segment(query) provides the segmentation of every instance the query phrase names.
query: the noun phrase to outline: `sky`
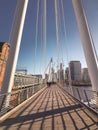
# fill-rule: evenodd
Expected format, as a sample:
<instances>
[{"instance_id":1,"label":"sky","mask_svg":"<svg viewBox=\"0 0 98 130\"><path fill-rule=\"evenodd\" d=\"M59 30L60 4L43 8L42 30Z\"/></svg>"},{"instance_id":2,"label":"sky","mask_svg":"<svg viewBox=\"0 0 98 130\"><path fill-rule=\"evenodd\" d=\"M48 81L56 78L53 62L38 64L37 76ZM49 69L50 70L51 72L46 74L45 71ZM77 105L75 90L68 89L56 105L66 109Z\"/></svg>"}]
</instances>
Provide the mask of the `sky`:
<instances>
[{"instance_id":1,"label":"sky","mask_svg":"<svg viewBox=\"0 0 98 130\"><path fill-rule=\"evenodd\" d=\"M22 68L27 68L29 73L41 73L44 66L45 62L43 54L43 45L42 34L43 30L41 29L42 25L41 19L43 6L42 5L42 0L40 0L39 16L38 29L37 47L36 54L36 60L33 59L35 59L34 55L35 49L36 24L37 8L37 0L29 0L29 2L25 21L23 33L20 50L17 64L17 68L24 67ZM64 65L64 68L66 68L68 64L69 61L73 60L77 60L81 61L82 67L86 67L86 63L81 41L76 21L72 4L72 0L63 0L64 12L66 31L66 37L64 34L64 25L62 17L60 0L58 0L59 2L59 16L60 20L59 25L59 36L60 54L59 52L60 61L63 61ZM47 66L51 57L53 57L55 67L57 67L58 59L57 47L56 40L56 28L54 6L54 0L47 0L47 32L46 37L47 35L46 46L46 66ZM9 38L13 21L17 0L0 0L0 41L3 42L10 42ZM95 45L97 53L98 55L98 0L83 0L83 3L86 14L93 38Z\"/></svg>"}]
</instances>

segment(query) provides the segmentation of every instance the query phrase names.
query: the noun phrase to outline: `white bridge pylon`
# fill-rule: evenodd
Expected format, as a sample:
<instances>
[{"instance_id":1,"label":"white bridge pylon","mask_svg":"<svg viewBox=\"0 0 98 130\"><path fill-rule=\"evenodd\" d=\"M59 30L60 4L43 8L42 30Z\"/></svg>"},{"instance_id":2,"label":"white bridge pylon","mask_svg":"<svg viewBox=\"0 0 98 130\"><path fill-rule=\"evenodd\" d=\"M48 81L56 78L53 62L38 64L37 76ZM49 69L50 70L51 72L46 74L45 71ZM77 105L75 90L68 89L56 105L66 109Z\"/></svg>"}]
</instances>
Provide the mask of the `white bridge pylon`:
<instances>
[{"instance_id":1,"label":"white bridge pylon","mask_svg":"<svg viewBox=\"0 0 98 130\"><path fill-rule=\"evenodd\" d=\"M92 84L92 89L97 92L98 92L98 60L97 62L96 57L95 53L96 53L93 47L93 41L90 30L86 16L85 12L83 7L82 0L72 0L73 5L75 14L76 16L76 18L79 30L82 42L82 44L86 60L87 64L90 77Z\"/></svg>"},{"instance_id":2,"label":"white bridge pylon","mask_svg":"<svg viewBox=\"0 0 98 130\"><path fill-rule=\"evenodd\" d=\"M11 45L9 55L8 61L7 63L5 75L2 88L1 93L5 93L13 91L12 90L12 86L14 78L14 76L16 68L17 62L20 46L21 40L23 29L26 13L27 10L28 0L17 0L17 9L16 11L14 25L12 29L13 34L12 35ZM87 21L84 10L83 11L82 0L72 0L73 5L77 21L79 28L79 29L81 36L83 47L89 72L92 84L93 90L96 90L94 91L98 92L98 68L95 57L94 52L92 45L92 41L89 28L87 22ZM45 14L46 16L46 13Z\"/></svg>"},{"instance_id":3,"label":"white bridge pylon","mask_svg":"<svg viewBox=\"0 0 98 130\"><path fill-rule=\"evenodd\" d=\"M18 56L20 47L21 40L23 31L24 23L27 10L28 2L28 0L17 0L17 3L15 15L14 24L12 30L11 45L9 53L9 55L6 68L4 79L2 88L1 93L10 93L12 91L12 87L14 79L15 72L17 63Z\"/></svg>"},{"instance_id":4,"label":"white bridge pylon","mask_svg":"<svg viewBox=\"0 0 98 130\"><path fill-rule=\"evenodd\" d=\"M53 83L57 81L54 68L53 59L51 58L49 70L48 78L48 82L49 82Z\"/></svg>"}]
</instances>

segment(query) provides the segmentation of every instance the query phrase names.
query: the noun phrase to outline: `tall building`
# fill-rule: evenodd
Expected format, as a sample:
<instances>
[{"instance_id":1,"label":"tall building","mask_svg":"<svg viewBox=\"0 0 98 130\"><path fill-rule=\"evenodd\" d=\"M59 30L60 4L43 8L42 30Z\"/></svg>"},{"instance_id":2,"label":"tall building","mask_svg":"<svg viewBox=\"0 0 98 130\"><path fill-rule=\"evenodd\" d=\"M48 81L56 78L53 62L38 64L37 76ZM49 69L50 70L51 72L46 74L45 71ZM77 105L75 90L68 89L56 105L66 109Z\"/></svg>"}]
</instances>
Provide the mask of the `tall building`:
<instances>
[{"instance_id":1,"label":"tall building","mask_svg":"<svg viewBox=\"0 0 98 130\"><path fill-rule=\"evenodd\" d=\"M65 70L65 80L68 80L69 78L69 68L68 66Z\"/></svg>"},{"instance_id":2,"label":"tall building","mask_svg":"<svg viewBox=\"0 0 98 130\"><path fill-rule=\"evenodd\" d=\"M60 74L59 77L60 75L59 79L61 80L64 80L64 74L63 65L64 64L60 63Z\"/></svg>"},{"instance_id":3,"label":"tall building","mask_svg":"<svg viewBox=\"0 0 98 130\"><path fill-rule=\"evenodd\" d=\"M6 65L8 57L10 45L9 44L4 42L0 42L0 90L1 90L4 77L5 69L6 69Z\"/></svg>"},{"instance_id":4,"label":"tall building","mask_svg":"<svg viewBox=\"0 0 98 130\"><path fill-rule=\"evenodd\" d=\"M88 68L83 68L82 71L82 80L84 81L88 81L89 83L90 79L89 72L88 73Z\"/></svg>"},{"instance_id":5,"label":"tall building","mask_svg":"<svg viewBox=\"0 0 98 130\"><path fill-rule=\"evenodd\" d=\"M60 66L58 67L57 74L57 78L59 81L63 81L64 79L64 74L63 63L60 63Z\"/></svg>"},{"instance_id":6,"label":"tall building","mask_svg":"<svg viewBox=\"0 0 98 130\"><path fill-rule=\"evenodd\" d=\"M81 80L81 65L80 61L70 61L69 66L69 68L71 80L77 80L77 81Z\"/></svg>"}]
</instances>

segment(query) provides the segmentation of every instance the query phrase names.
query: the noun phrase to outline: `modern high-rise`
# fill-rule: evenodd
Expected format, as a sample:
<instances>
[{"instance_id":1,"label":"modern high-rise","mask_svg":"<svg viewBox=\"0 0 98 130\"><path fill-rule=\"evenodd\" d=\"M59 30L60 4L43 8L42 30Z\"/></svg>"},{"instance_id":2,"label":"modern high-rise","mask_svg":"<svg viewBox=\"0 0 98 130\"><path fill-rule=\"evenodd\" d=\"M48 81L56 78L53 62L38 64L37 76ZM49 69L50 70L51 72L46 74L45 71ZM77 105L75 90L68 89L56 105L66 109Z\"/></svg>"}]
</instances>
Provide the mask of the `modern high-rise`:
<instances>
[{"instance_id":1,"label":"modern high-rise","mask_svg":"<svg viewBox=\"0 0 98 130\"><path fill-rule=\"evenodd\" d=\"M8 57L10 45L9 44L4 42L0 42L0 90L1 90L4 77L5 69L6 69L6 65Z\"/></svg>"},{"instance_id":2,"label":"modern high-rise","mask_svg":"<svg viewBox=\"0 0 98 130\"><path fill-rule=\"evenodd\" d=\"M70 61L69 65L69 69L70 73L69 71L70 75L71 80L75 80L80 81L81 79L81 65L80 61Z\"/></svg>"},{"instance_id":3,"label":"modern high-rise","mask_svg":"<svg viewBox=\"0 0 98 130\"><path fill-rule=\"evenodd\" d=\"M82 71L82 80L84 81L88 81L89 83L90 79L89 72L88 73L88 68L83 68Z\"/></svg>"},{"instance_id":4,"label":"modern high-rise","mask_svg":"<svg viewBox=\"0 0 98 130\"><path fill-rule=\"evenodd\" d=\"M65 70L65 80L68 80L69 78L69 68L68 66Z\"/></svg>"},{"instance_id":5,"label":"modern high-rise","mask_svg":"<svg viewBox=\"0 0 98 130\"><path fill-rule=\"evenodd\" d=\"M63 63L60 63L60 65L57 72L57 78L59 81L63 81L64 79L64 74Z\"/></svg>"},{"instance_id":6,"label":"modern high-rise","mask_svg":"<svg viewBox=\"0 0 98 130\"><path fill-rule=\"evenodd\" d=\"M64 64L60 63L60 80L64 80L64 74L63 65Z\"/></svg>"}]
</instances>

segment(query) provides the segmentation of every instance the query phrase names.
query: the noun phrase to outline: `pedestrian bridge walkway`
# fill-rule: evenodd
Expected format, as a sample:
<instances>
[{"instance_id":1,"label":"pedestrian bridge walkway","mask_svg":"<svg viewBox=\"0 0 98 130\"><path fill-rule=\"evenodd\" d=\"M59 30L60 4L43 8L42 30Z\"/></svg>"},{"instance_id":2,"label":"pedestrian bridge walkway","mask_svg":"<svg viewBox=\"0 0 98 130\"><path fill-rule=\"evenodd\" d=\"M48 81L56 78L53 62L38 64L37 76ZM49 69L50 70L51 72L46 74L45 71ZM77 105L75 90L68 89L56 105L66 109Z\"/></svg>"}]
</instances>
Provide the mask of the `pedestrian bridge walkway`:
<instances>
[{"instance_id":1,"label":"pedestrian bridge walkway","mask_svg":"<svg viewBox=\"0 0 98 130\"><path fill-rule=\"evenodd\" d=\"M56 85L52 85L51 87L48 87L41 92L37 94L34 98L18 111L11 116L2 123L0 125L0 130L98 130L98 118L87 109L82 106L77 102L74 100L61 89Z\"/></svg>"}]
</instances>

